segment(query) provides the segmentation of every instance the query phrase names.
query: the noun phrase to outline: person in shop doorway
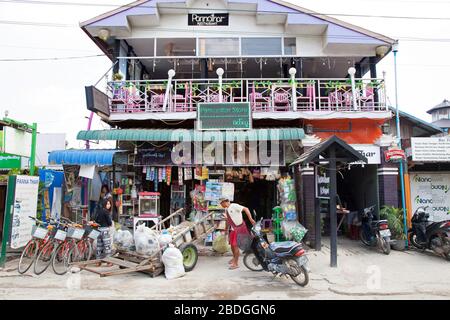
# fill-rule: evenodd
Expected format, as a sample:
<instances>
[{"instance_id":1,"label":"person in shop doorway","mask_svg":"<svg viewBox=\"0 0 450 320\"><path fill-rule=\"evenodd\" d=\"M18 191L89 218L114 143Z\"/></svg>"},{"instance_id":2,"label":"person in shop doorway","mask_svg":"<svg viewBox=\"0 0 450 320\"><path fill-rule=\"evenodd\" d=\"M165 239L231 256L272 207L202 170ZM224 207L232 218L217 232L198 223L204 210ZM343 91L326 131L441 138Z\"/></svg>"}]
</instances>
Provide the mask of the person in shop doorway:
<instances>
[{"instance_id":1,"label":"person in shop doorway","mask_svg":"<svg viewBox=\"0 0 450 320\"><path fill-rule=\"evenodd\" d=\"M103 207L98 213L95 220L99 225L98 232L99 230L100 234L97 239L97 246L96 259L103 259L111 255L112 249L112 238L110 232L110 228L112 225L111 211L112 207L112 199L106 199L103 203ZM112 266L112 264L108 263L107 266ZM101 266L101 263L98 263L97 266Z\"/></svg>"},{"instance_id":2,"label":"person in shop doorway","mask_svg":"<svg viewBox=\"0 0 450 320\"><path fill-rule=\"evenodd\" d=\"M221 198L219 201L221 206L226 209L225 212L226 212L227 224L230 230L229 233L229 242L232 250L233 258L229 262L229 269L235 269L239 267L238 263L240 251L238 245L237 239L238 233L243 232L248 232L246 225L243 218L243 214L244 212L253 226L255 223L248 208L245 207L236 203L231 203L229 199L225 198Z\"/></svg>"}]
</instances>

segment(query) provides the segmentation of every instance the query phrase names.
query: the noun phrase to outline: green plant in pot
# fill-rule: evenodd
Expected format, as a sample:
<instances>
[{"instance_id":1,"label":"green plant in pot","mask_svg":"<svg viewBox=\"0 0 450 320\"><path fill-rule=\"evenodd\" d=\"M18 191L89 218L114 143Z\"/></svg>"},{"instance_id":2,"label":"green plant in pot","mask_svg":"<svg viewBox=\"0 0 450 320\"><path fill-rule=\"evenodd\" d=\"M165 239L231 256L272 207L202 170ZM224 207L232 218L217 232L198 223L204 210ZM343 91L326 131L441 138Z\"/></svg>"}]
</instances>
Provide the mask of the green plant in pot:
<instances>
[{"instance_id":1,"label":"green plant in pot","mask_svg":"<svg viewBox=\"0 0 450 320\"><path fill-rule=\"evenodd\" d=\"M387 219L389 227L391 231L393 243L392 244L393 249L400 250L405 250L405 241L407 238L404 231L403 214L403 209L390 206L384 206L380 211L380 219Z\"/></svg>"}]
</instances>

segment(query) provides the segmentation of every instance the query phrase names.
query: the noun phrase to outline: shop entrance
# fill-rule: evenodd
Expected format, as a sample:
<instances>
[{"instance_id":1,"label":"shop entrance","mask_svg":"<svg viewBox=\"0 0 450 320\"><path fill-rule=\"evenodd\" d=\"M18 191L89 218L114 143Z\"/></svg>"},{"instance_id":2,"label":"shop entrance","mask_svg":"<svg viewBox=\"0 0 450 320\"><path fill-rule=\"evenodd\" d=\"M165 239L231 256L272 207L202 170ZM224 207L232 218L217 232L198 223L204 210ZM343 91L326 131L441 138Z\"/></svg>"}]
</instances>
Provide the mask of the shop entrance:
<instances>
[{"instance_id":1,"label":"shop entrance","mask_svg":"<svg viewBox=\"0 0 450 320\"><path fill-rule=\"evenodd\" d=\"M256 180L252 183L246 182L235 182L235 198L233 202L235 202L249 208L250 212L256 211L256 220L262 219L270 219L272 216L272 208L276 206L277 201L276 197L277 193L276 185L276 181Z\"/></svg>"}]
</instances>

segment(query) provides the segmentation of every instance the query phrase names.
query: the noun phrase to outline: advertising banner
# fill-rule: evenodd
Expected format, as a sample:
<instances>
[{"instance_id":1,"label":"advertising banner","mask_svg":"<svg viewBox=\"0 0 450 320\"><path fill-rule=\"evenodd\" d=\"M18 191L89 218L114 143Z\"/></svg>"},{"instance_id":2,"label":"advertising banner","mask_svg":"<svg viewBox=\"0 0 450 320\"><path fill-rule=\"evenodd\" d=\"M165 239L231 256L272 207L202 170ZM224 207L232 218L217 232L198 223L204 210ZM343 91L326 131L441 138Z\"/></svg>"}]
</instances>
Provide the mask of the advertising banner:
<instances>
[{"instance_id":1,"label":"advertising banner","mask_svg":"<svg viewBox=\"0 0 450 320\"><path fill-rule=\"evenodd\" d=\"M9 154L22 156L25 157L30 157L31 153L32 133L20 130L14 129L15 128L4 126L4 152Z\"/></svg>"},{"instance_id":2,"label":"advertising banner","mask_svg":"<svg viewBox=\"0 0 450 320\"><path fill-rule=\"evenodd\" d=\"M450 195L449 191L450 187L450 173L423 173L415 172L410 174L411 200L412 214L420 207L424 207L426 212L430 215L430 221L437 222L450 219Z\"/></svg>"},{"instance_id":3,"label":"advertising banner","mask_svg":"<svg viewBox=\"0 0 450 320\"><path fill-rule=\"evenodd\" d=\"M415 137L411 137L412 161L429 162L450 162L450 137L427 137L423 138Z\"/></svg>"},{"instance_id":4,"label":"advertising banner","mask_svg":"<svg viewBox=\"0 0 450 320\"><path fill-rule=\"evenodd\" d=\"M14 202L13 207L11 237L11 248L16 249L24 247L31 238L32 227L36 222L28 217L36 217L38 195L39 177L33 176L26 176L18 175L16 179Z\"/></svg>"}]
</instances>

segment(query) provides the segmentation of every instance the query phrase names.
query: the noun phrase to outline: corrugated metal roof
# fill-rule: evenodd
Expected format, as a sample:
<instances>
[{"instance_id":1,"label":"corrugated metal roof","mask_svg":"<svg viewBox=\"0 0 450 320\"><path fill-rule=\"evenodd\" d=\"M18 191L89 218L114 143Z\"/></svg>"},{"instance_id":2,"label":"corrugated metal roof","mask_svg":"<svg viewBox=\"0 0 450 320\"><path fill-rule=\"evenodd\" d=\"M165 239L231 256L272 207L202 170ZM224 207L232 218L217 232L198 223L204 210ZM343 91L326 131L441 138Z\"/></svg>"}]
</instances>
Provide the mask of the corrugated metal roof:
<instances>
[{"instance_id":1,"label":"corrugated metal roof","mask_svg":"<svg viewBox=\"0 0 450 320\"><path fill-rule=\"evenodd\" d=\"M450 108L450 102L446 99L444 99L441 103L435 106L434 107L427 111L427 113L431 114L434 111L444 108Z\"/></svg>"},{"instance_id":2,"label":"corrugated metal roof","mask_svg":"<svg viewBox=\"0 0 450 320\"><path fill-rule=\"evenodd\" d=\"M225 141L249 141L300 140L305 137L303 128L271 128L263 129L259 129L246 130L210 131L201 131L190 129L126 129L100 130L80 131L77 136L77 140L108 140L131 141L172 141L176 142L181 141L210 141L214 140Z\"/></svg>"},{"instance_id":3,"label":"corrugated metal roof","mask_svg":"<svg viewBox=\"0 0 450 320\"><path fill-rule=\"evenodd\" d=\"M50 152L48 159L50 164L75 165L112 165L113 163L114 154L118 152L123 152L120 150L112 149L91 149L79 150L71 149L69 150L59 150Z\"/></svg>"}]
</instances>

